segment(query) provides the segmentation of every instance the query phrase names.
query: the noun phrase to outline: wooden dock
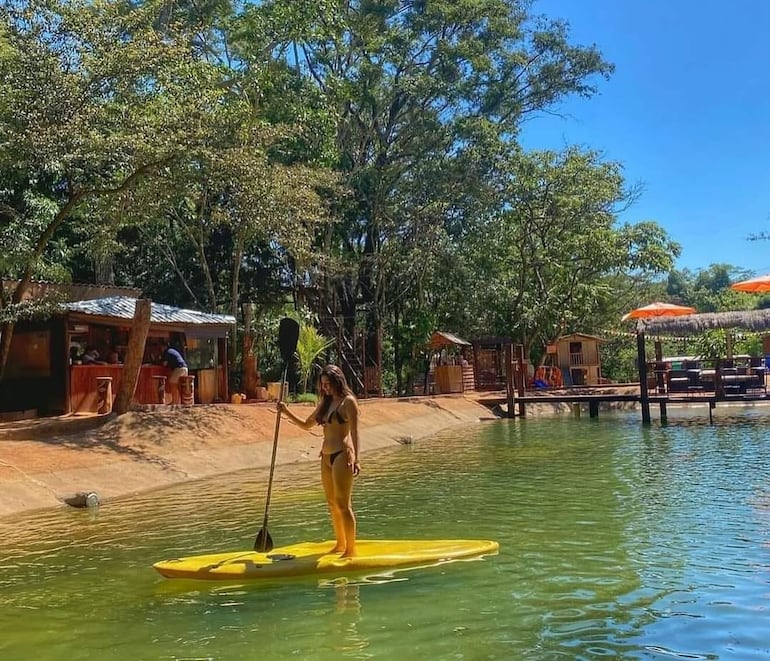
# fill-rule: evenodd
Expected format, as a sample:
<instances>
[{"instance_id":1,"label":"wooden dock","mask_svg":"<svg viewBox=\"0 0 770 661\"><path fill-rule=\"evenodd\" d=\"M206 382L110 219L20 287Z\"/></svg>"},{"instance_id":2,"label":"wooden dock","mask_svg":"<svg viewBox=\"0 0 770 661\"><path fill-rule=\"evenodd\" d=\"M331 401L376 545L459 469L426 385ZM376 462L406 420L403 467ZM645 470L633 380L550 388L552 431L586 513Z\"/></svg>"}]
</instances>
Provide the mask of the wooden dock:
<instances>
[{"instance_id":1,"label":"wooden dock","mask_svg":"<svg viewBox=\"0 0 770 661\"><path fill-rule=\"evenodd\" d=\"M641 393L600 392L598 387L596 392L587 393L583 388L580 392L565 391L536 394L529 391L514 398L514 403L518 408L518 412L511 416L526 417L526 404L548 403L553 404L565 403L574 404L587 404L590 418L598 417L600 404L605 403L625 402L642 403ZM770 396L762 392L718 396L712 392L697 392L693 393L681 393L649 394L647 400L649 404L659 405L661 422L667 422L667 404L701 404L708 406L709 421L713 422L712 412L718 403L733 403L770 401ZM490 398L480 397L480 401L491 408L507 405L507 397L490 393Z\"/></svg>"}]
</instances>

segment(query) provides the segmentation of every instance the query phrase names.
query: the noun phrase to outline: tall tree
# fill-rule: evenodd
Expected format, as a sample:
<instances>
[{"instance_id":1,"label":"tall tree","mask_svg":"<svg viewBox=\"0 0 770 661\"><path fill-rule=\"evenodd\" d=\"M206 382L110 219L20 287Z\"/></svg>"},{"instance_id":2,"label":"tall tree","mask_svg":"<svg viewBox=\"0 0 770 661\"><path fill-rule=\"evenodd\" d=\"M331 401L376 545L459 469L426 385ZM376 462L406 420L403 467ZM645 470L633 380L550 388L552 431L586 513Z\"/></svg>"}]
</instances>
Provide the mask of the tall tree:
<instances>
[{"instance_id":1,"label":"tall tree","mask_svg":"<svg viewBox=\"0 0 770 661\"><path fill-rule=\"evenodd\" d=\"M0 9L0 169L14 187L3 190L2 237L23 235L27 239L16 252L13 262L4 261L5 276L18 276L19 282L7 301L14 305L23 299L32 278L60 229L87 211L87 206L109 198L130 201L129 192L141 179L175 166L181 156L207 142L211 115L219 111L223 94L216 68L196 57L190 34L169 22L162 35L153 26L157 2L131 8L127 3L102 0L3 0ZM7 359L13 328L11 322L3 324L0 348L0 376Z\"/></svg>"},{"instance_id":2,"label":"tall tree","mask_svg":"<svg viewBox=\"0 0 770 661\"><path fill-rule=\"evenodd\" d=\"M328 296L339 301L344 318L354 320L357 304L369 305L376 325L399 297L398 289L391 292L389 274L403 261L402 253L408 249L416 276L451 215L462 222L462 205L470 183L484 177L454 166L457 157L481 141L494 145L514 140L523 117L547 109L569 94L592 95L592 76L607 76L612 69L595 48L570 45L565 24L528 15L529 2L510 0L436 0L432 2L392 0L275 0L253 6L245 16L255 48L244 51L246 58L259 62L267 48L288 71L313 82L336 120L337 165L353 194L340 207L341 220L325 237L327 250L348 264L329 284Z\"/></svg>"},{"instance_id":3,"label":"tall tree","mask_svg":"<svg viewBox=\"0 0 770 661\"><path fill-rule=\"evenodd\" d=\"M529 350L534 345L542 346L561 334L582 327L603 304L616 295L614 276L629 272L643 273L648 275L664 273L671 268L679 248L656 223L648 221L635 224L619 223L616 216L633 198L633 193L626 189L619 164L601 161L597 153L571 148L562 153L542 152L513 154L501 174L499 211L479 219L463 239L457 258L466 261L470 280L466 289L477 312L475 329L490 328L499 333L513 336Z\"/></svg>"}]
</instances>

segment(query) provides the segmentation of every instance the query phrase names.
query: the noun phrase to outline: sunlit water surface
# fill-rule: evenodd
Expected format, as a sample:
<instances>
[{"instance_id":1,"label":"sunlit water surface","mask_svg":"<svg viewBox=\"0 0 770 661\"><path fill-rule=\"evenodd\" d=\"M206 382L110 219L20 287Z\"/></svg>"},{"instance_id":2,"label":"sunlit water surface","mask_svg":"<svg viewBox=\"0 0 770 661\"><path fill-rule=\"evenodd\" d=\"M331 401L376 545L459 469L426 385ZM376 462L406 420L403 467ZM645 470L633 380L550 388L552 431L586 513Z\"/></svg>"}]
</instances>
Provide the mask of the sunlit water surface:
<instances>
[{"instance_id":1,"label":"sunlit water surface","mask_svg":"<svg viewBox=\"0 0 770 661\"><path fill-rule=\"evenodd\" d=\"M151 569L152 562L166 557L250 548L262 522L267 471L247 471L105 504L97 514L64 508L0 521L0 659L101 659L593 659L598 657L712 659L766 659L770 653L770 426L770 410L719 409L715 426L707 425L707 412L670 412L670 425L642 429L638 413L603 414L598 420L571 418L487 422L367 455L354 494L361 538L491 538L501 542L500 555L375 578L326 581L299 579L283 583L242 585L164 580ZM277 545L330 538L316 463L278 466L268 529Z\"/></svg>"}]
</instances>

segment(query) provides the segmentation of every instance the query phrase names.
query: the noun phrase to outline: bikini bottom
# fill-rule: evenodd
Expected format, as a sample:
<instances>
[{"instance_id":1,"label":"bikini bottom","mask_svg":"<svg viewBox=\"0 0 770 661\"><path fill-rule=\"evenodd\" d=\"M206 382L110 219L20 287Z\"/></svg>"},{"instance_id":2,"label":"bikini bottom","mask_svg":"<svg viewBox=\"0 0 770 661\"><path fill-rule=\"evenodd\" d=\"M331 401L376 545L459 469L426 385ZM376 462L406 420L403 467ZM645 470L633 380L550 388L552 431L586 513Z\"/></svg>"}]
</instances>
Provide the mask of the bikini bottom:
<instances>
[{"instance_id":1,"label":"bikini bottom","mask_svg":"<svg viewBox=\"0 0 770 661\"><path fill-rule=\"evenodd\" d=\"M336 452L330 453L327 455L323 455L328 458L330 467L333 466L334 462L338 456L346 452L344 451L346 450L341 450Z\"/></svg>"}]
</instances>

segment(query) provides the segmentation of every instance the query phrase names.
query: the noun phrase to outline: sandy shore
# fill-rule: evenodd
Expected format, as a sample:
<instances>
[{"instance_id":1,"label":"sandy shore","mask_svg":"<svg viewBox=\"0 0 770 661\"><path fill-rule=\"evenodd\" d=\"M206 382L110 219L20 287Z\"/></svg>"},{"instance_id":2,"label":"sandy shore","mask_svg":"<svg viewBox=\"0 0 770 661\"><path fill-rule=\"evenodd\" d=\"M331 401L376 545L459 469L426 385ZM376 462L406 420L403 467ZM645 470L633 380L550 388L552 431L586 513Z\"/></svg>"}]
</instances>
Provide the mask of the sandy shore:
<instances>
[{"instance_id":1,"label":"sandy shore","mask_svg":"<svg viewBox=\"0 0 770 661\"><path fill-rule=\"evenodd\" d=\"M28 424L2 425L0 434L0 517L8 517L21 512L63 505L64 499L85 491L95 491L103 501L168 485L247 468L270 466L276 412L274 404L220 404L129 413L119 417L62 418ZM361 401L361 437L362 463L365 470L367 451L431 435L453 426L471 424L493 417L489 409L472 397L447 395L433 398L369 399ZM316 460L322 440L321 429L317 427L308 432L283 419L280 428L277 463ZM293 410L312 412L312 406L296 404Z\"/></svg>"}]
</instances>

